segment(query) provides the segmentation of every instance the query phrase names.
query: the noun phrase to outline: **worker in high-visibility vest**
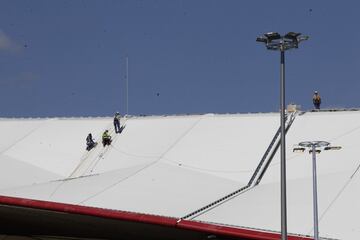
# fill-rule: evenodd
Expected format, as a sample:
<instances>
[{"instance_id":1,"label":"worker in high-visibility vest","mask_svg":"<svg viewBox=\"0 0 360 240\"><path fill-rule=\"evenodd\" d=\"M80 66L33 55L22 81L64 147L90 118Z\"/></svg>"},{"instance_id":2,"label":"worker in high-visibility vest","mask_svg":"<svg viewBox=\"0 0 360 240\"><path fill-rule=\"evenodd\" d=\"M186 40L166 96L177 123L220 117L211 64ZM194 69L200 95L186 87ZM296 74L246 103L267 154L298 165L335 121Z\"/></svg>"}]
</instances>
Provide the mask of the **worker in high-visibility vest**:
<instances>
[{"instance_id":1,"label":"worker in high-visibility vest","mask_svg":"<svg viewBox=\"0 0 360 240\"><path fill-rule=\"evenodd\" d=\"M102 141L104 148L106 145L110 145L112 140L111 141L111 136L109 134L108 130L105 130L102 136Z\"/></svg>"},{"instance_id":2,"label":"worker in high-visibility vest","mask_svg":"<svg viewBox=\"0 0 360 240\"><path fill-rule=\"evenodd\" d=\"M320 110L321 98L318 92L319 91L315 91L313 97L313 103L316 110Z\"/></svg>"}]
</instances>

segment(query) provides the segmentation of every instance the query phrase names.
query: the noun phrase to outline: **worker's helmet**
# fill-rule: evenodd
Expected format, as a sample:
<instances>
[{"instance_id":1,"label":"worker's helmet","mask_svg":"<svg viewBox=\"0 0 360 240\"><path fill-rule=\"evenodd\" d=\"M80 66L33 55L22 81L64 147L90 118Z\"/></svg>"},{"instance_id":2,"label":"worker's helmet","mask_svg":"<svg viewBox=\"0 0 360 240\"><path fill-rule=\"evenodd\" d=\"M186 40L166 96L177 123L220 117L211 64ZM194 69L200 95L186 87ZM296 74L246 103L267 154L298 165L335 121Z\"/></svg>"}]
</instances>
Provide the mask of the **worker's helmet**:
<instances>
[{"instance_id":1,"label":"worker's helmet","mask_svg":"<svg viewBox=\"0 0 360 240\"><path fill-rule=\"evenodd\" d=\"M115 115L119 115L121 113L117 112L116 111Z\"/></svg>"},{"instance_id":2,"label":"worker's helmet","mask_svg":"<svg viewBox=\"0 0 360 240\"><path fill-rule=\"evenodd\" d=\"M314 91L315 94L319 93L317 92L319 91Z\"/></svg>"}]
</instances>

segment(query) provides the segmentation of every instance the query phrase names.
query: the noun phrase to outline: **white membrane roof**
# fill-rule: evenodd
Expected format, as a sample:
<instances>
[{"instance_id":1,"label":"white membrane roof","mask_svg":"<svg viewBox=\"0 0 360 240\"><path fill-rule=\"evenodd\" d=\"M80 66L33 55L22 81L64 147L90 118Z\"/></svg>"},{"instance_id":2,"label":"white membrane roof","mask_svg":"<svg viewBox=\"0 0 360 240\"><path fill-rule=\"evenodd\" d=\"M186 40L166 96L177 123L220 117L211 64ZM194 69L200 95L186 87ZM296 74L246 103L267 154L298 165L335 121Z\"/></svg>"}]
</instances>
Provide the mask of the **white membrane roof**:
<instances>
[{"instance_id":1,"label":"white membrane roof","mask_svg":"<svg viewBox=\"0 0 360 240\"><path fill-rule=\"evenodd\" d=\"M248 114L165 116L131 117L120 121L125 128L120 135L113 132L112 118L0 119L0 181L0 195L19 197L167 216L180 218L246 185L279 127L279 114L271 113ZM295 234L312 235L312 174L311 155L307 152L293 152L293 147L302 141L324 140L342 148L337 150L322 151L317 157L320 236L338 239L357 239L360 235L360 224L357 220L360 210L356 203L360 200L360 179L357 171L359 166L360 111L340 111L336 112L309 112L297 115L286 136L288 231ZM203 212L192 216L192 220L275 231L280 231L280 155L276 153L260 184ZM113 139L113 145L103 148L100 137L104 129L109 129ZM88 153L85 149L85 138L90 131L99 144Z\"/></svg>"}]
</instances>

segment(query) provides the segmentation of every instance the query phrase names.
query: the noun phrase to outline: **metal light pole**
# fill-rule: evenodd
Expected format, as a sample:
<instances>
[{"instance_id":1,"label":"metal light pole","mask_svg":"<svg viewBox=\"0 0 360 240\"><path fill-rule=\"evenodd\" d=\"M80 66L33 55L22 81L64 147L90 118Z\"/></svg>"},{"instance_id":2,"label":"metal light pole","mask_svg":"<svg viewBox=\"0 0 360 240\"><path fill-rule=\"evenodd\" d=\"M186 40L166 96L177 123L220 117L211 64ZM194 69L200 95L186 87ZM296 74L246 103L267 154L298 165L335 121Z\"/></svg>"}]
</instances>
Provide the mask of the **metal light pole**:
<instances>
[{"instance_id":1,"label":"metal light pole","mask_svg":"<svg viewBox=\"0 0 360 240\"><path fill-rule=\"evenodd\" d=\"M290 32L283 36L278 33L274 32L269 32L257 38L256 41L265 43L267 49L280 51L281 55L280 72L280 112L281 134L281 165L280 163L281 171L281 240L287 240L287 218L286 195L286 158L285 125L285 51L294 48L298 48L298 44L302 41L306 40L310 37L306 36L301 36L301 33Z\"/></svg>"},{"instance_id":2,"label":"metal light pole","mask_svg":"<svg viewBox=\"0 0 360 240\"><path fill-rule=\"evenodd\" d=\"M287 240L287 211L286 188L286 153L285 130L285 52L282 46L280 49L281 56L281 60L280 87L280 105L281 137L281 162L280 166L281 170L281 226L282 240Z\"/></svg>"},{"instance_id":3,"label":"metal light pole","mask_svg":"<svg viewBox=\"0 0 360 240\"><path fill-rule=\"evenodd\" d=\"M318 203L317 198L318 200L317 193L317 180L316 159L316 153L321 151L316 148L322 147L326 147L330 145L330 143L325 141L307 141L305 142L300 142L299 145L300 146L308 148L311 148L310 152L312 153L312 164L313 184L313 203L314 233L314 238L315 240L319 240L318 219Z\"/></svg>"},{"instance_id":4,"label":"metal light pole","mask_svg":"<svg viewBox=\"0 0 360 240\"><path fill-rule=\"evenodd\" d=\"M128 99L128 86L129 88L128 83L128 56L126 56L126 115L127 117L129 113L129 109L128 104L129 106Z\"/></svg>"}]
</instances>

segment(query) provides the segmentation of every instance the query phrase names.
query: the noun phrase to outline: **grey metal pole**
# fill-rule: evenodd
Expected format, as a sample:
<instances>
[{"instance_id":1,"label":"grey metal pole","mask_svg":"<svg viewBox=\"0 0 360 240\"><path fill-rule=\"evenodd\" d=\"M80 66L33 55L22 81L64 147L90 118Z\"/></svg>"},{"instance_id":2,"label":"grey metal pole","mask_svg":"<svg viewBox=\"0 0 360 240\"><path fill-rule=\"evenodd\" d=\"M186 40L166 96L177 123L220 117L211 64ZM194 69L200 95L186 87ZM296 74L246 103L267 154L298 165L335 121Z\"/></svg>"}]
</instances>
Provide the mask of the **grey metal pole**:
<instances>
[{"instance_id":1,"label":"grey metal pole","mask_svg":"<svg viewBox=\"0 0 360 240\"><path fill-rule=\"evenodd\" d=\"M126 56L126 115L130 114L129 113L128 106L129 105L128 100L128 56Z\"/></svg>"},{"instance_id":2,"label":"grey metal pole","mask_svg":"<svg viewBox=\"0 0 360 240\"><path fill-rule=\"evenodd\" d=\"M285 51L282 45L280 49L281 54L280 83L280 104L281 112L280 116L281 126L281 167L281 223L281 240L287 240L287 218L286 195L286 158L285 154L286 154L285 131Z\"/></svg>"},{"instance_id":3,"label":"grey metal pole","mask_svg":"<svg viewBox=\"0 0 360 240\"><path fill-rule=\"evenodd\" d=\"M316 163L316 148L315 144L312 144L312 155L313 173L313 205L314 223L314 239L317 240L319 239L318 224L318 213L317 194L317 182Z\"/></svg>"}]
</instances>

